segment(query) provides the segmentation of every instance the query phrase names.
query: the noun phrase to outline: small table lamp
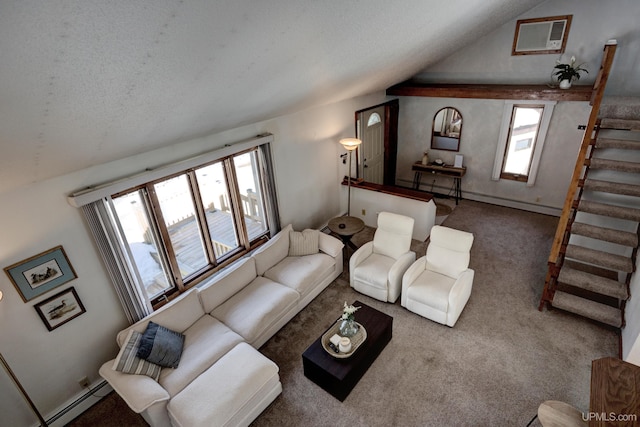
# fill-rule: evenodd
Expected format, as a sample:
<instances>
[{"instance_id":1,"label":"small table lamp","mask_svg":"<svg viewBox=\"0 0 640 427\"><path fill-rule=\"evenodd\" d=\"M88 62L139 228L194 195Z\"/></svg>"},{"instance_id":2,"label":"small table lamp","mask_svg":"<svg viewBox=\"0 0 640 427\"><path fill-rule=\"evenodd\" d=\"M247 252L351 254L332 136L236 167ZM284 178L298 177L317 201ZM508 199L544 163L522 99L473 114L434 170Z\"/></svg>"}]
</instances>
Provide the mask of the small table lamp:
<instances>
[{"instance_id":1,"label":"small table lamp","mask_svg":"<svg viewBox=\"0 0 640 427\"><path fill-rule=\"evenodd\" d=\"M349 156L349 160L348 165L349 163L348 180L348 205L347 216L350 216L350 190L351 186L350 181L351 175L352 161L351 163L352 151L354 150L360 145L362 141L356 138L344 138L339 141L342 146L348 151Z\"/></svg>"}]
</instances>

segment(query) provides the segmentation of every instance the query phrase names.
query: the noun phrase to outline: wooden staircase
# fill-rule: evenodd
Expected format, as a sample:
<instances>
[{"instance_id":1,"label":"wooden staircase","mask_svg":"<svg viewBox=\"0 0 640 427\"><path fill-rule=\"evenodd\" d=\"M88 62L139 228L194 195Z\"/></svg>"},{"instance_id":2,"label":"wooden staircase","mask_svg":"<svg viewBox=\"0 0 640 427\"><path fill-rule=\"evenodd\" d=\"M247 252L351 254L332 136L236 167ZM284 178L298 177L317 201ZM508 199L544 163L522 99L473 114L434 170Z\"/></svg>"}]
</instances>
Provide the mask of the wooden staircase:
<instances>
[{"instance_id":1,"label":"wooden staircase","mask_svg":"<svg viewBox=\"0 0 640 427\"><path fill-rule=\"evenodd\" d=\"M592 111L585 133L548 261L548 271L539 307L541 311L546 303L553 307L574 313L617 328L624 327L624 308L629 296L630 275L635 271L640 229L640 101L632 108L602 105L603 94L616 46L608 44L605 48L601 69L595 84L592 99Z\"/></svg>"}]
</instances>

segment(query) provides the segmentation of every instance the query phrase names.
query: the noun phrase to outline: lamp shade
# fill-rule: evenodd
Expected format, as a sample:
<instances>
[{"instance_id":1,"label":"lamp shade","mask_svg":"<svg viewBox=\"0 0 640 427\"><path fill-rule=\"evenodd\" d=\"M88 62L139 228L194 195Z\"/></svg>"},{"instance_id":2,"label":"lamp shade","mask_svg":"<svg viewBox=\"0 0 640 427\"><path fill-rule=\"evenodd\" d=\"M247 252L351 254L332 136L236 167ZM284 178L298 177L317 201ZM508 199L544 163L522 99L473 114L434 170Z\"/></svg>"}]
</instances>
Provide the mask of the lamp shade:
<instances>
[{"instance_id":1,"label":"lamp shade","mask_svg":"<svg viewBox=\"0 0 640 427\"><path fill-rule=\"evenodd\" d=\"M345 138L340 140L340 144L347 150L350 151L354 150L361 144L361 140L356 138Z\"/></svg>"}]
</instances>

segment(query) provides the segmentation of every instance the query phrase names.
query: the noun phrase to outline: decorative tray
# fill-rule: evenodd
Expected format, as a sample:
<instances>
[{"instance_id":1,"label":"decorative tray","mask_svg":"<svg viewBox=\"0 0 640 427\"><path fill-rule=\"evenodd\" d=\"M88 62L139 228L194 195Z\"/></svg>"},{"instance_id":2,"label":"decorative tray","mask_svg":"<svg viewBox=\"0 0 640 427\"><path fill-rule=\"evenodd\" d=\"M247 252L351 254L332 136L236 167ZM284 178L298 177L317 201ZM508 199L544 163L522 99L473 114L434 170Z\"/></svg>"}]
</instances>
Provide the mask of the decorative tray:
<instances>
[{"instance_id":1,"label":"decorative tray","mask_svg":"<svg viewBox=\"0 0 640 427\"><path fill-rule=\"evenodd\" d=\"M360 346L367 338L367 333L364 327L360 323L356 322L359 326L358 331L354 336L350 337L351 342L352 346L351 351L345 353L341 352L337 353L331 349L328 345L331 337L335 334L340 335L339 333L340 319L326 332L322 335L321 341L323 348L332 356L336 358L347 358L351 356Z\"/></svg>"}]
</instances>

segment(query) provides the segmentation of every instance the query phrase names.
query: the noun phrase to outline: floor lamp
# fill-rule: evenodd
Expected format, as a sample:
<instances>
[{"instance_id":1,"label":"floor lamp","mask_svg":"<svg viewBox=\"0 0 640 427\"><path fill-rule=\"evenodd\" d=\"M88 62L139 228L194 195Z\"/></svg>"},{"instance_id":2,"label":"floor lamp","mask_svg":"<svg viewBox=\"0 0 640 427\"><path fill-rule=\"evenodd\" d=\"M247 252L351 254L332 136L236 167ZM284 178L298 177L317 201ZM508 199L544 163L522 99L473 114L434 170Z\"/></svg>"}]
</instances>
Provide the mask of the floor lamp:
<instances>
[{"instance_id":1,"label":"floor lamp","mask_svg":"<svg viewBox=\"0 0 640 427\"><path fill-rule=\"evenodd\" d=\"M348 166L348 176L347 174L348 180L348 205L347 216L350 216L350 196L351 184L352 152L361 144L361 140L356 138L345 138L340 140L340 144L347 150L349 155Z\"/></svg>"},{"instance_id":2,"label":"floor lamp","mask_svg":"<svg viewBox=\"0 0 640 427\"><path fill-rule=\"evenodd\" d=\"M7 373L31 408L34 413L38 418L40 423L42 427L47 427L47 423L37 409L35 405L28 395L25 389L24 389L5 359L0 352L0 362ZM3 295L0 290L0 300L2 300Z\"/></svg>"}]
</instances>

